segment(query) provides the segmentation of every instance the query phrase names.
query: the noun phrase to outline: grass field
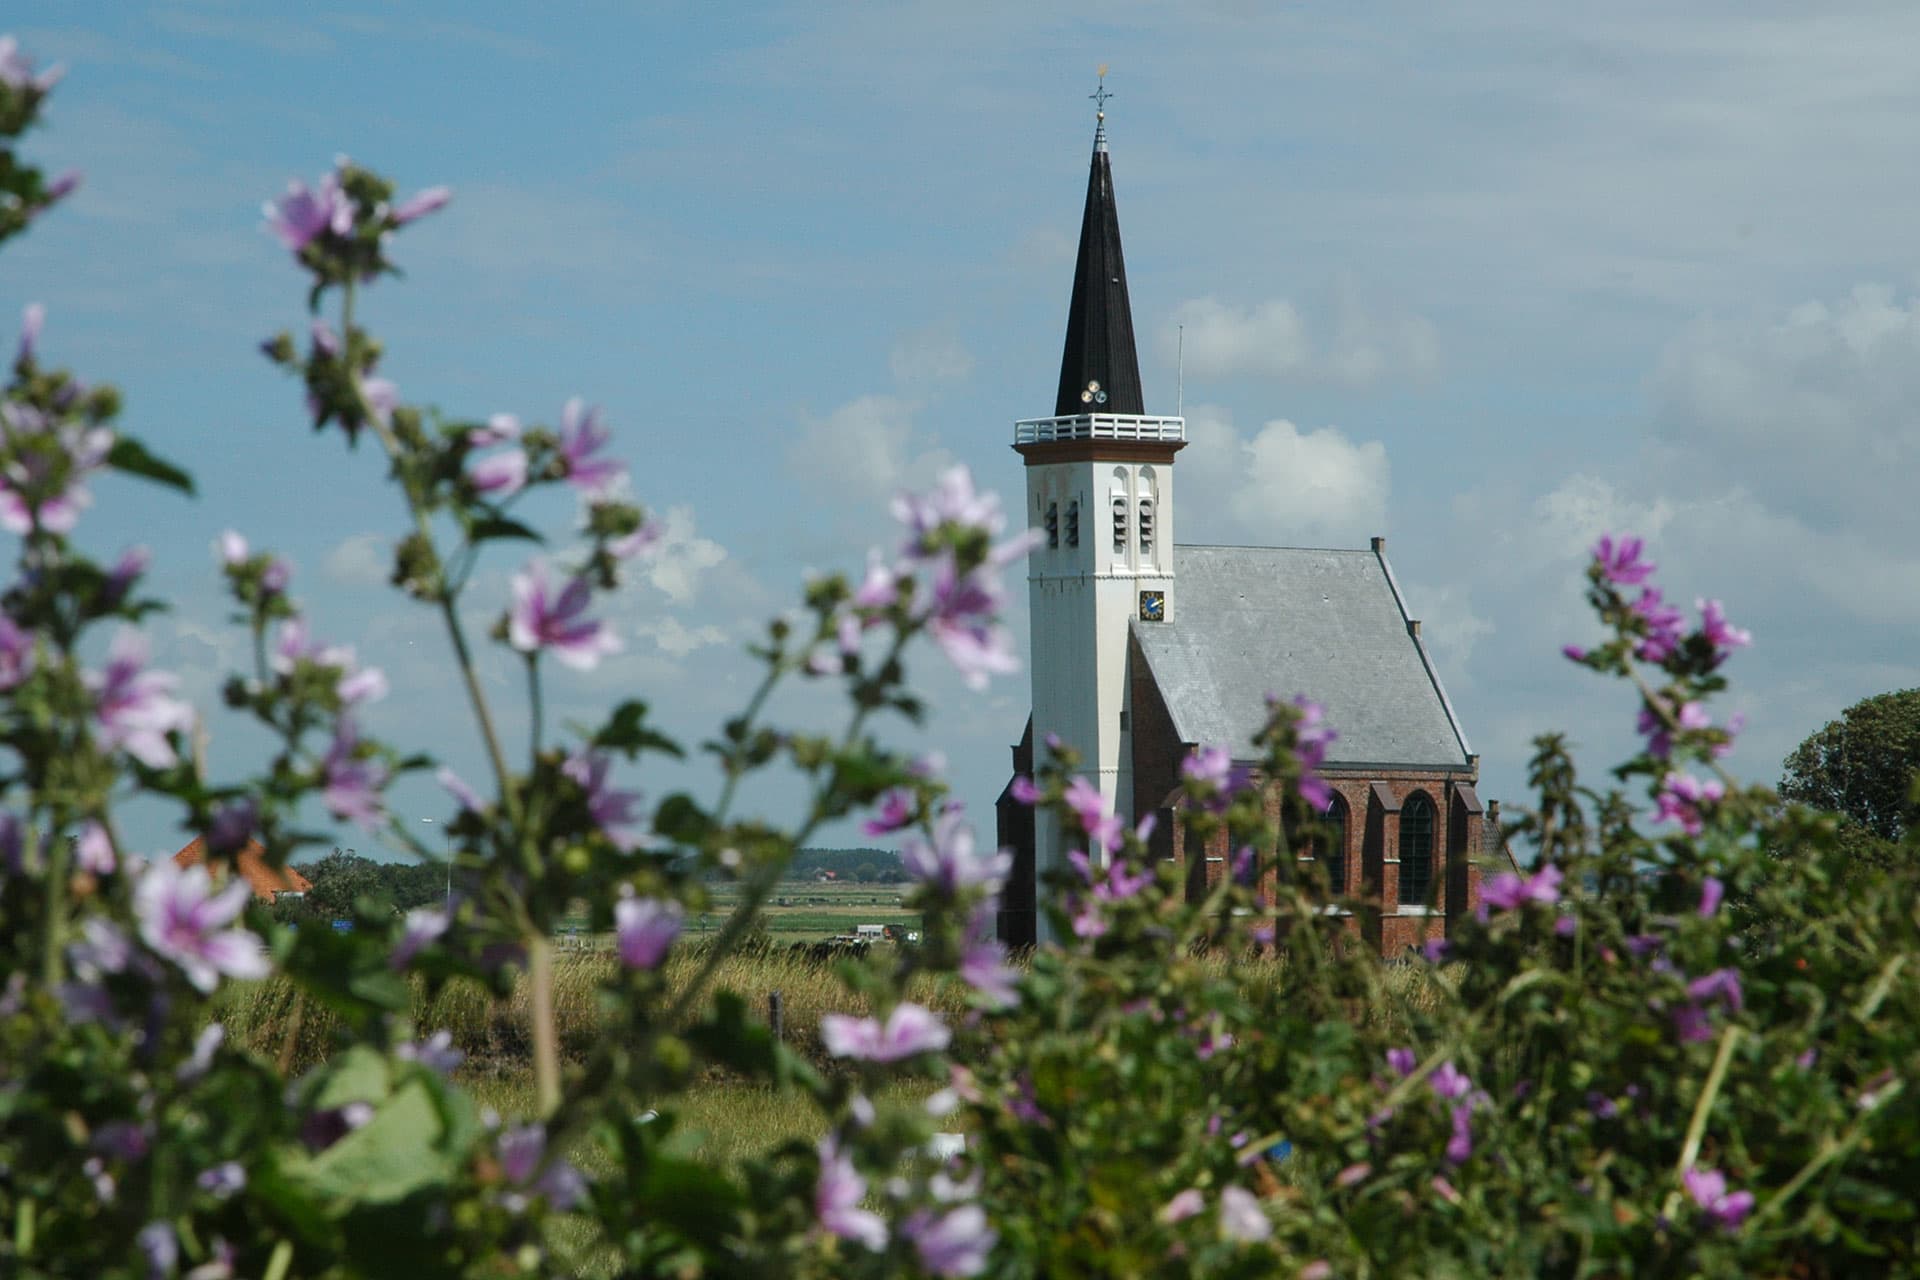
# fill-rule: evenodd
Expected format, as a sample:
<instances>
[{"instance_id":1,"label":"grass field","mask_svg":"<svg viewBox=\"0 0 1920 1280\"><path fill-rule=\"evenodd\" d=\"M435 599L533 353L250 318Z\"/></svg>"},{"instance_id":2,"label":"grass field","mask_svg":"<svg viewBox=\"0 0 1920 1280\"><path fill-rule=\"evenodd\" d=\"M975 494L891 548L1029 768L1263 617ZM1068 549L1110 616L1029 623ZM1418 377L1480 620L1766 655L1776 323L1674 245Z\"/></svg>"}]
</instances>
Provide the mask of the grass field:
<instances>
[{"instance_id":1,"label":"grass field","mask_svg":"<svg viewBox=\"0 0 1920 1280\"><path fill-rule=\"evenodd\" d=\"M901 906L907 886L801 882L778 884L763 913L769 934L776 943L813 942L852 932L859 924L896 925L912 931L920 928L920 914ZM713 889L713 910L688 917L687 936L692 940L718 932L739 903L736 887L729 885ZM585 919L575 918L566 922L569 929L585 931Z\"/></svg>"}]
</instances>

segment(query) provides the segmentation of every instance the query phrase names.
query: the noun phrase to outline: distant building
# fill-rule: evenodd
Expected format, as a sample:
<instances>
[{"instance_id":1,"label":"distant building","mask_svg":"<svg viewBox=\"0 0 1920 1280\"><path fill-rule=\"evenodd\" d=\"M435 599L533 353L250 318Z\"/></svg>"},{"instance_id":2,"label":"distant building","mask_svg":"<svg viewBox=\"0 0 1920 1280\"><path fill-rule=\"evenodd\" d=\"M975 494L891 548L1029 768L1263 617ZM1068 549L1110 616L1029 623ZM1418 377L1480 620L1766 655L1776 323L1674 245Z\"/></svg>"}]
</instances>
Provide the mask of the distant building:
<instances>
[{"instance_id":1,"label":"distant building","mask_svg":"<svg viewBox=\"0 0 1920 1280\"><path fill-rule=\"evenodd\" d=\"M281 894L299 896L312 889L311 883L294 867L275 869L266 862L264 848L256 840L250 840L237 858L237 870L249 885L256 899L271 904ZM196 837L173 856L174 863L181 868L207 864L206 845L204 837ZM225 876L225 863L214 863L212 873L217 881Z\"/></svg>"},{"instance_id":2,"label":"distant building","mask_svg":"<svg viewBox=\"0 0 1920 1280\"><path fill-rule=\"evenodd\" d=\"M1475 788L1479 767L1378 539L1358 550L1175 545L1174 461L1187 444L1183 419L1145 412L1102 112L1095 139L1054 416L1016 423L1014 447L1026 464L1026 522L1044 538L1029 560L1032 712L1013 757L1015 774L1029 774L1049 733L1073 748L1111 809L1131 822L1154 813L1153 857L1183 865L1190 898L1201 896L1228 871L1224 832L1206 848L1190 847L1177 816L1184 803L1179 764L1197 746L1223 745L1250 764L1268 693L1313 697L1340 735L1321 771L1337 793L1328 820L1341 835L1329 848L1299 852L1326 860L1334 888L1363 901L1350 926L1389 956L1449 928L1478 905L1483 813ZM1004 791L997 806L1000 843L1016 854L999 921L1001 939L1018 946L1046 939L1039 883L1078 843L1048 814L1036 814Z\"/></svg>"}]
</instances>

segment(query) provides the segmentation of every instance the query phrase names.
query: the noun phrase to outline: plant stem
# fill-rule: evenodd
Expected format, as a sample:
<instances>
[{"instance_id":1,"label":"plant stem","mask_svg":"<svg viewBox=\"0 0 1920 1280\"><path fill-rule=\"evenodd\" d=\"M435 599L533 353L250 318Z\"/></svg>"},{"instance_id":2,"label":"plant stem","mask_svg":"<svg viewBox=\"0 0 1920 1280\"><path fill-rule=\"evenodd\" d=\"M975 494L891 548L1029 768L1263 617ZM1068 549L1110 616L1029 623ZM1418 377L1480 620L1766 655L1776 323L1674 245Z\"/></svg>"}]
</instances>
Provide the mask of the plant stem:
<instances>
[{"instance_id":1,"label":"plant stem","mask_svg":"<svg viewBox=\"0 0 1920 1280\"><path fill-rule=\"evenodd\" d=\"M551 1117L561 1105L559 1056L553 1004L554 965L551 941L542 933L536 932L527 937L537 1112L543 1121Z\"/></svg>"},{"instance_id":2,"label":"plant stem","mask_svg":"<svg viewBox=\"0 0 1920 1280\"><path fill-rule=\"evenodd\" d=\"M1696 1160L1712 1105L1723 1082L1735 1046L1742 1034L1739 1025L1729 1025L1724 1031L1713 1063L1694 1108L1675 1169L1675 1178L1681 1178ZM1662 1209L1663 1216L1672 1221L1678 1208L1681 1191L1677 1185L1668 1195Z\"/></svg>"},{"instance_id":3,"label":"plant stem","mask_svg":"<svg viewBox=\"0 0 1920 1280\"><path fill-rule=\"evenodd\" d=\"M46 909L43 958L43 981L48 990L56 989L64 977L64 944L65 940L70 846L67 840L56 836L47 839L48 863L45 885ZM30 828L26 834L26 848L32 849L40 834ZM56 822L51 829L57 832L62 824Z\"/></svg>"},{"instance_id":4,"label":"plant stem","mask_svg":"<svg viewBox=\"0 0 1920 1280\"><path fill-rule=\"evenodd\" d=\"M525 660L529 691L531 727L529 773L537 765L540 752L543 729L543 708L542 687L536 654L527 654Z\"/></svg>"}]
</instances>

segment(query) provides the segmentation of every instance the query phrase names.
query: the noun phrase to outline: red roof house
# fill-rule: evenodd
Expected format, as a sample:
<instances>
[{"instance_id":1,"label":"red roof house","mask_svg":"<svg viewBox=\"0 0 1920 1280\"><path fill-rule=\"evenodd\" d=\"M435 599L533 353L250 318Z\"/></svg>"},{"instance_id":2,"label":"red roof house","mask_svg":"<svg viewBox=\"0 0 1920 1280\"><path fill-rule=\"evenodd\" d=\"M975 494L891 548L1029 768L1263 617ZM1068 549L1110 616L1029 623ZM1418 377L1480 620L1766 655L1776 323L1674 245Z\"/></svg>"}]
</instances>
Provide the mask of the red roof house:
<instances>
[{"instance_id":1,"label":"red roof house","mask_svg":"<svg viewBox=\"0 0 1920 1280\"><path fill-rule=\"evenodd\" d=\"M248 883L256 899L272 904L278 893L305 893L312 888L311 883L294 867L275 869L266 862L263 848L257 840L250 840L238 856L237 865L239 873ZM174 855L173 860L177 866L184 868L206 864L206 843L204 837L197 837ZM217 881L226 874L224 863L216 863L211 872Z\"/></svg>"}]
</instances>

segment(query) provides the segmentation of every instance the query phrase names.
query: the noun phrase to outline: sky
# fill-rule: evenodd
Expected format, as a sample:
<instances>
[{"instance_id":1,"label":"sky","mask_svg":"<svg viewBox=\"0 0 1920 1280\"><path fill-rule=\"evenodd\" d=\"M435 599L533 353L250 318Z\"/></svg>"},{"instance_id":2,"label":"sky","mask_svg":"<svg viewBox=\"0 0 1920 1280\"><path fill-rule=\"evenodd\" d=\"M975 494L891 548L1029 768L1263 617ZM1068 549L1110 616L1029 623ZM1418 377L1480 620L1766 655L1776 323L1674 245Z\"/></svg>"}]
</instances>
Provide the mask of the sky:
<instances>
[{"instance_id":1,"label":"sky","mask_svg":"<svg viewBox=\"0 0 1920 1280\"><path fill-rule=\"evenodd\" d=\"M868 547L894 543L886 499L958 462L1019 505L1012 422L1050 413L1085 184L1096 64L1110 64L1109 136L1149 413L1174 411L1180 327L1190 445L1180 456L1177 542L1363 547L1380 534L1482 765L1481 795L1521 805L1531 738L1564 730L1596 772L1632 749L1633 699L1557 653L1597 634L1580 601L1585 550L1605 529L1646 535L1670 598L1718 597L1756 642L1732 661L1725 709L1749 720L1731 768L1770 782L1793 744L1862 696L1920 684L1920 306L1916 306L1920 9L1894 2L1542 5L1530 0L1376 3L930 3L301 5L115 2L16 7L13 30L39 61L71 68L24 153L49 171L83 168L83 188L0 259L0 316L47 304L46 357L126 393L123 426L197 474L197 500L107 478L81 536L102 557L144 542L175 612L149 626L156 656L210 715L212 772L230 779L262 765L267 742L218 708L217 687L248 651L221 598L211 544L228 527L289 557L315 633L352 644L394 684L365 726L483 778L483 760L432 616L382 586L403 515L377 452L308 429L298 390L254 351L263 336L304 324L301 278L261 220L261 202L346 154L411 190L447 183L454 201L397 242L405 279L379 283L360 309L408 400L552 423L569 395L603 406L638 496L667 522L663 552L608 609L626 648L592 675L556 675L548 699L558 722L637 695L690 744L742 705L759 673L744 649L817 571L860 569ZM929 651L910 666L934 707L924 727L888 739L946 755L956 792L986 828L1030 699L1023 674L971 692ZM513 661L487 644L483 674L517 753L528 733ZM716 791L713 769L697 758L632 775L647 793ZM506 550L477 579L472 615L484 633L525 553ZM142 848L180 844L172 813L142 808L126 827ZM406 820L447 817L447 797L423 781L393 795ZM747 797L749 810L791 820L799 797L777 777ZM836 714L829 690L813 687L776 706L794 724ZM1010 621L1025 648L1025 602L1015 575Z\"/></svg>"}]
</instances>

